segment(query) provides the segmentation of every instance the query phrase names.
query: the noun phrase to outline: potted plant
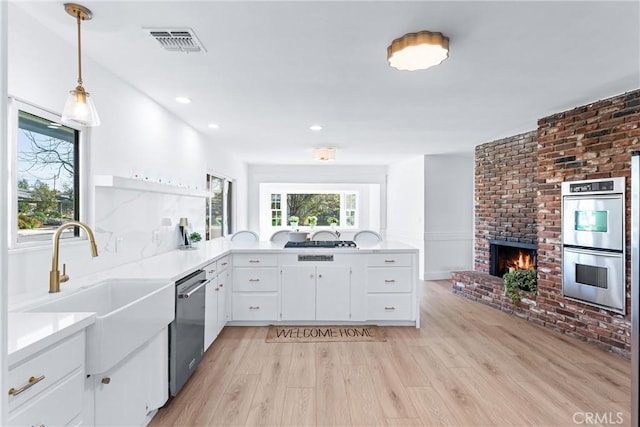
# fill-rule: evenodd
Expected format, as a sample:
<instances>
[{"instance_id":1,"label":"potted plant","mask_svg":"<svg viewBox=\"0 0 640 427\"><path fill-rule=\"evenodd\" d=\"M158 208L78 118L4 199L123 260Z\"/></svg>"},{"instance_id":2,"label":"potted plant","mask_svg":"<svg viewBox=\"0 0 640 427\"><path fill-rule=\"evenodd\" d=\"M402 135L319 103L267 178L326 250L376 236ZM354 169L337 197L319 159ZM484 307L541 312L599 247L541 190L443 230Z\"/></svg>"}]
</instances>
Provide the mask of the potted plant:
<instances>
[{"instance_id":1,"label":"potted plant","mask_svg":"<svg viewBox=\"0 0 640 427\"><path fill-rule=\"evenodd\" d=\"M317 216L308 216L306 219L307 224L309 225L312 230L317 224L318 219Z\"/></svg>"},{"instance_id":2,"label":"potted plant","mask_svg":"<svg viewBox=\"0 0 640 427\"><path fill-rule=\"evenodd\" d=\"M339 222L339 221L337 218L333 217L328 217L328 219L327 220L332 229L335 229Z\"/></svg>"},{"instance_id":3,"label":"potted plant","mask_svg":"<svg viewBox=\"0 0 640 427\"><path fill-rule=\"evenodd\" d=\"M297 228L298 226L299 221L299 217L294 215L293 215L289 217L288 220L292 228Z\"/></svg>"},{"instance_id":4,"label":"potted plant","mask_svg":"<svg viewBox=\"0 0 640 427\"><path fill-rule=\"evenodd\" d=\"M510 271L503 276L505 288L505 295L511 299L515 303L520 302L522 297L521 294L524 292L533 295L537 295L537 270L514 269Z\"/></svg>"},{"instance_id":5,"label":"potted plant","mask_svg":"<svg viewBox=\"0 0 640 427\"><path fill-rule=\"evenodd\" d=\"M197 247L199 242L202 240L202 237L200 233L196 232L192 232L189 236L189 239L192 245Z\"/></svg>"}]
</instances>

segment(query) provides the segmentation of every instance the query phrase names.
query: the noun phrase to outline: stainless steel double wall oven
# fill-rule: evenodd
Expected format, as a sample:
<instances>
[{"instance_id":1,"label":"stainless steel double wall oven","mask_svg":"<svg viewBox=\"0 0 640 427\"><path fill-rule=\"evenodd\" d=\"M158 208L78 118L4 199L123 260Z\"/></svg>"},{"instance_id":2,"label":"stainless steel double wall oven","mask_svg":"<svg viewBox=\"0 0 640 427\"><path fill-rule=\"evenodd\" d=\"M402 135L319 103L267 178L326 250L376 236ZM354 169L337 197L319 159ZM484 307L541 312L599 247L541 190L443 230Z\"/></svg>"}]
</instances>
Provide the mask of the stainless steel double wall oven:
<instances>
[{"instance_id":1,"label":"stainless steel double wall oven","mask_svg":"<svg viewBox=\"0 0 640 427\"><path fill-rule=\"evenodd\" d=\"M563 296L620 313L625 314L625 178L616 178L568 182L562 183L563 292Z\"/></svg>"}]
</instances>

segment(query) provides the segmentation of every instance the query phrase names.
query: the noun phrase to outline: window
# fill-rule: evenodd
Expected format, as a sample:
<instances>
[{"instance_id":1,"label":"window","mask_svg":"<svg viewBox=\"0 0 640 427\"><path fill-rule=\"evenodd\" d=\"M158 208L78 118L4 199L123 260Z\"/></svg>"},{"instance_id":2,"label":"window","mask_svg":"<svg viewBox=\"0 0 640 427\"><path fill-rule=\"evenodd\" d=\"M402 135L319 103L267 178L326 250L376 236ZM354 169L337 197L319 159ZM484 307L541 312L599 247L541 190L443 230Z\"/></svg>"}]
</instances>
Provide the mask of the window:
<instances>
[{"instance_id":1,"label":"window","mask_svg":"<svg viewBox=\"0 0 640 427\"><path fill-rule=\"evenodd\" d=\"M59 118L48 113L31 107L19 105L17 111L17 131L15 135L15 180L14 184L15 198L15 242L19 243L43 241L50 242L52 235L61 224L71 220L79 220L80 197L79 192L79 130L59 124ZM80 236L78 227L64 231L62 238Z\"/></svg>"},{"instance_id":2,"label":"window","mask_svg":"<svg viewBox=\"0 0 640 427\"><path fill-rule=\"evenodd\" d=\"M275 227L276 226L281 226L282 224L281 196L281 194L271 194L271 225Z\"/></svg>"},{"instance_id":3,"label":"window","mask_svg":"<svg viewBox=\"0 0 640 427\"><path fill-rule=\"evenodd\" d=\"M205 222L205 239L208 240L232 234L233 225L231 218L232 183L227 179L208 174L206 175L207 191L208 195L206 199Z\"/></svg>"},{"instance_id":4,"label":"window","mask_svg":"<svg viewBox=\"0 0 640 427\"><path fill-rule=\"evenodd\" d=\"M271 226L276 227L288 225L288 217L295 216L299 218L299 225L310 225L308 219L311 215L317 218L316 226L329 226L337 220L336 224L343 228L355 227L357 223L357 194L352 192L312 193L283 193L270 193L270 204ZM281 206L281 200L286 200L286 207ZM283 221L283 212L287 220Z\"/></svg>"}]
</instances>

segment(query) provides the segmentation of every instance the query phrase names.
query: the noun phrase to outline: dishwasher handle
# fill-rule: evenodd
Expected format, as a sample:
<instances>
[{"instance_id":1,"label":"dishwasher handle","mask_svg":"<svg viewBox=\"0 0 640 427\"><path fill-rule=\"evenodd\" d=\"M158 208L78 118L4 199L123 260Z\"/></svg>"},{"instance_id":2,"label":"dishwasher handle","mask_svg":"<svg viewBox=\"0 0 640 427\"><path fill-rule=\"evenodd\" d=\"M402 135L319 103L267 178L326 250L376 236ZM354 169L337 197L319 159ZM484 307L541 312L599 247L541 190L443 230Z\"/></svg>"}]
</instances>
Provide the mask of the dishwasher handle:
<instances>
[{"instance_id":1,"label":"dishwasher handle","mask_svg":"<svg viewBox=\"0 0 640 427\"><path fill-rule=\"evenodd\" d=\"M199 283L191 287L188 291L184 292L178 294L178 298L180 298L187 299L204 286L211 282L212 279L208 280L203 280L199 281Z\"/></svg>"}]
</instances>

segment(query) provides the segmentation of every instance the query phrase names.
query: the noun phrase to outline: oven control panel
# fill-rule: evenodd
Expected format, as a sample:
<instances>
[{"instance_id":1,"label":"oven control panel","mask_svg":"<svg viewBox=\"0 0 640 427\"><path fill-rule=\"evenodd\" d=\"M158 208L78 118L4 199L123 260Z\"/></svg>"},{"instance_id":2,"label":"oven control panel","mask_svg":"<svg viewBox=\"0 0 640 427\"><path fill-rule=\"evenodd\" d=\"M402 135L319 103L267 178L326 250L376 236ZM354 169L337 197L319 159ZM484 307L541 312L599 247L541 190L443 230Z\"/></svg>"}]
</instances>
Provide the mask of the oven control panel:
<instances>
[{"instance_id":1,"label":"oven control panel","mask_svg":"<svg viewBox=\"0 0 640 427\"><path fill-rule=\"evenodd\" d=\"M615 177L615 178L575 181L563 182L561 190L562 196L598 194L605 194L624 193L625 183L625 177Z\"/></svg>"},{"instance_id":2,"label":"oven control panel","mask_svg":"<svg viewBox=\"0 0 640 427\"><path fill-rule=\"evenodd\" d=\"M614 191L614 184L613 180L609 180L605 181L600 181L584 183L570 183L570 193L580 193L598 191Z\"/></svg>"}]
</instances>

